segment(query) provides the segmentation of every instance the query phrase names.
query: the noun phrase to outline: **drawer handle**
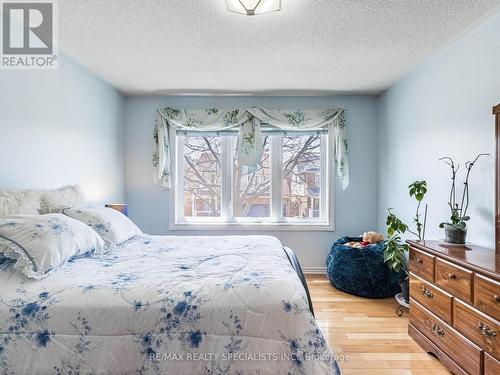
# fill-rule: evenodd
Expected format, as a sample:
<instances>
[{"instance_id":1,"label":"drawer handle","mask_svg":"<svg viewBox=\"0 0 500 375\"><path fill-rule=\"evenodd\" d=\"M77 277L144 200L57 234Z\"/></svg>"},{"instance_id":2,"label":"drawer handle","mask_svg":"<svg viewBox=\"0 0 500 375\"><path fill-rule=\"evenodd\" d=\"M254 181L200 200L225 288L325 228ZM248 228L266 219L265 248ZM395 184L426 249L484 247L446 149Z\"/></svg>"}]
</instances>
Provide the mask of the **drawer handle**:
<instances>
[{"instance_id":1,"label":"drawer handle","mask_svg":"<svg viewBox=\"0 0 500 375\"><path fill-rule=\"evenodd\" d=\"M494 338L497 336L497 332L495 331L485 324L481 322L478 322L478 330L480 331L481 335L486 336L490 338Z\"/></svg>"},{"instance_id":2,"label":"drawer handle","mask_svg":"<svg viewBox=\"0 0 500 375\"><path fill-rule=\"evenodd\" d=\"M445 331L438 325L437 324L433 324L432 328L432 332L438 336L441 337L445 335Z\"/></svg>"},{"instance_id":3,"label":"drawer handle","mask_svg":"<svg viewBox=\"0 0 500 375\"><path fill-rule=\"evenodd\" d=\"M459 277L455 274L450 273L449 275L448 273L448 279L453 280L457 280L458 278Z\"/></svg>"},{"instance_id":4,"label":"drawer handle","mask_svg":"<svg viewBox=\"0 0 500 375\"><path fill-rule=\"evenodd\" d=\"M416 261L417 263L422 264L423 264L423 260L421 258L417 258Z\"/></svg>"},{"instance_id":5,"label":"drawer handle","mask_svg":"<svg viewBox=\"0 0 500 375\"><path fill-rule=\"evenodd\" d=\"M445 332L440 326L438 326L436 331L437 335L441 337L442 336L444 336Z\"/></svg>"},{"instance_id":6,"label":"drawer handle","mask_svg":"<svg viewBox=\"0 0 500 375\"><path fill-rule=\"evenodd\" d=\"M494 296L493 298L496 303L500 303L500 295L494 295Z\"/></svg>"},{"instance_id":7,"label":"drawer handle","mask_svg":"<svg viewBox=\"0 0 500 375\"><path fill-rule=\"evenodd\" d=\"M423 295L429 299L432 299L434 296L433 292L427 288L426 287L422 287L422 291Z\"/></svg>"}]
</instances>

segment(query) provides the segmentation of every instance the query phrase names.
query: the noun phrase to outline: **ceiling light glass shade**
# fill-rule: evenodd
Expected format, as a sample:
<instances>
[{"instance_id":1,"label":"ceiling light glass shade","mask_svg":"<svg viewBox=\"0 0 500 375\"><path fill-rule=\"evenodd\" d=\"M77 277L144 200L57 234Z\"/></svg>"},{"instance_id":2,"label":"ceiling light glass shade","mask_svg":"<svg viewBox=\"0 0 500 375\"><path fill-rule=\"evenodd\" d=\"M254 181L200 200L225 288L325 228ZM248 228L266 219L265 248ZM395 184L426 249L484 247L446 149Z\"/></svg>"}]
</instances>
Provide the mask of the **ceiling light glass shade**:
<instances>
[{"instance_id":1,"label":"ceiling light glass shade","mask_svg":"<svg viewBox=\"0 0 500 375\"><path fill-rule=\"evenodd\" d=\"M281 9L281 0L226 0L227 7L229 11L238 13L246 15L256 15L278 11Z\"/></svg>"}]
</instances>

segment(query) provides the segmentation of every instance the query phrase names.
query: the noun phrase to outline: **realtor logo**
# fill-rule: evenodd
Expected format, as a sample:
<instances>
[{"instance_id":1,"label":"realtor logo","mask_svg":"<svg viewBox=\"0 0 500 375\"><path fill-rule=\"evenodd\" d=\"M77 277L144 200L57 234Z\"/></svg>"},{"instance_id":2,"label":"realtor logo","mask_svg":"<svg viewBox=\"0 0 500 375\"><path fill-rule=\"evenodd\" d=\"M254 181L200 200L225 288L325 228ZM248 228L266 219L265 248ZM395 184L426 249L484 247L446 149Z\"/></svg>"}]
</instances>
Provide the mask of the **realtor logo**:
<instances>
[{"instance_id":1,"label":"realtor logo","mask_svg":"<svg viewBox=\"0 0 500 375\"><path fill-rule=\"evenodd\" d=\"M53 69L57 67L56 42L56 32L55 17L56 5L53 1L28 2L4 1L2 4L2 43L1 68L8 69Z\"/></svg>"}]
</instances>

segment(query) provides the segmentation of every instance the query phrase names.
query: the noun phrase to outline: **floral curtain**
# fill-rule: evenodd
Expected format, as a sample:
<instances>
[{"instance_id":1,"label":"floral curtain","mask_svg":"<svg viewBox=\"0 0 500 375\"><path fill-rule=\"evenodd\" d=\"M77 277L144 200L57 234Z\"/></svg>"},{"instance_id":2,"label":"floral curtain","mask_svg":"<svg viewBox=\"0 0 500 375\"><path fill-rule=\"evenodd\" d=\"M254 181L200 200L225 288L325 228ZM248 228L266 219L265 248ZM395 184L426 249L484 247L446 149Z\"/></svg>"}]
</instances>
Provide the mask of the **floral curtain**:
<instances>
[{"instance_id":1,"label":"floral curtain","mask_svg":"<svg viewBox=\"0 0 500 375\"><path fill-rule=\"evenodd\" d=\"M243 165L254 166L258 164L261 159L262 150L261 123L287 131L302 131L328 129L329 143L337 165L337 173L342 185L342 189L346 189L349 183L348 144L345 123L344 110L339 108L335 109L319 109L273 110L256 107L245 109L220 109L214 108L197 110L189 109L181 109L169 107L157 110L158 114L155 121L153 162L154 172L154 182L166 187L170 187L170 134L177 129L202 132L211 131L223 131L238 127L238 145L237 150L239 163Z\"/></svg>"}]
</instances>

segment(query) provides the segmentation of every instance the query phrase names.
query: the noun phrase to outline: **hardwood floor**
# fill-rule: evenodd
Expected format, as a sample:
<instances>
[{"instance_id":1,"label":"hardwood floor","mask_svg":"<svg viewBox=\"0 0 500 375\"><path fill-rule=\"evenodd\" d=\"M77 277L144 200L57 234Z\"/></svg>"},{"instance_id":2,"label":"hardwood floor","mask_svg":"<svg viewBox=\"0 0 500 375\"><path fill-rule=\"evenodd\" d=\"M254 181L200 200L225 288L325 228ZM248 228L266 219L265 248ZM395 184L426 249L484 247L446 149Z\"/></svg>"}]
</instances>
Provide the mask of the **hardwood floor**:
<instances>
[{"instance_id":1,"label":"hardwood floor","mask_svg":"<svg viewBox=\"0 0 500 375\"><path fill-rule=\"evenodd\" d=\"M408 320L407 311L403 317L398 317L395 312L397 305L394 298L382 299L369 299L353 296L339 291L330 285L326 277L322 275L306 275L317 320L331 348L341 359L344 354L345 360L339 360L339 364L345 375L355 374L388 375L446 375L450 374L435 357L424 352L407 334L407 326Z\"/></svg>"}]
</instances>

